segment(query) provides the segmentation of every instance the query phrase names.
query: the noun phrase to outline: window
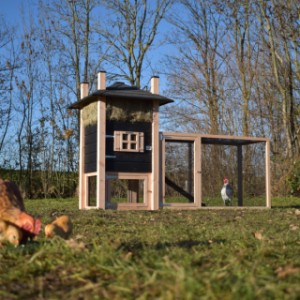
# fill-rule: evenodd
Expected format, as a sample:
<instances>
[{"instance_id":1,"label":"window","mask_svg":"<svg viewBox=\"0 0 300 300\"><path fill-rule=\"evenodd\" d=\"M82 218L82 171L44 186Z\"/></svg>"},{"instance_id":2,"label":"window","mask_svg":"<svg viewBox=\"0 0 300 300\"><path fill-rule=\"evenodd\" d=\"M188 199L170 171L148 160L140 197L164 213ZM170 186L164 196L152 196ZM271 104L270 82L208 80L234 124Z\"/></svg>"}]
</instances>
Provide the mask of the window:
<instances>
[{"instance_id":1,"label":"window","mask_svg":"<svg viewBox=\"0 0 300 300\"><path fill-rule=\"evenodd\" d=\"M145 196L144 188L145 184L145 180L143 178L142 180L138 179L111 179L110 182L110 202L113 203L146 203Z\"/></svg>"},{"instance_id":2,"label":"window","mask_svg":"<svg viewBox=\"0 0 300 300\"><path fill-rule=\"evenodd\" d=\"M137 132L119 131L115 131L114 134L114 151L136 152L144 152L144 133L142 132Z\"/></svg>"}]
</instances>

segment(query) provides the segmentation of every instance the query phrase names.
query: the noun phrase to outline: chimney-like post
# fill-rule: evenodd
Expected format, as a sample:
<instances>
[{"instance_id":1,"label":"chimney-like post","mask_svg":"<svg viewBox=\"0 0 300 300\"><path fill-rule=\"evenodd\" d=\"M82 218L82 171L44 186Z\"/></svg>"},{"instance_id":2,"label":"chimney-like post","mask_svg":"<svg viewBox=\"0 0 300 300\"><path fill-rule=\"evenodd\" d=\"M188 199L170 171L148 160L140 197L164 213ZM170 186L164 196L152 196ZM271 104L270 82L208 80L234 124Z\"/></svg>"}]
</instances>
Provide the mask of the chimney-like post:
<instances>
[{"instance_id":1,"label":"chimney-like post","mask_svg":"<svg viewBox=\"0 0 300 300\"><path fill-rule=\"evenodd\" d=\"M159 94L159 77L157 76L152 76L151 79L151 93L155 94Z\"/></svg>"},{"instance_id":2,"label":"chimney-like post","mask_svg":"<svg viewBox=\"0 0 300 300\"><path fill-rule=\"evenodd\" d=\"M106 89L106 71L100 71L98 74L97 88L98 90L102 90Z\"/></svg>"},{"instance_id":3,"label":"chimney-like post","mask_svg":"<svg viewBox=\"0 0 300 300\"><path fill-rule=\"evenodd\" d=\"M82 82L80 86L80 98L83 99L83 98L88 96L88 90L89 86L87 82Z\"/></svg>"}]
</instances>

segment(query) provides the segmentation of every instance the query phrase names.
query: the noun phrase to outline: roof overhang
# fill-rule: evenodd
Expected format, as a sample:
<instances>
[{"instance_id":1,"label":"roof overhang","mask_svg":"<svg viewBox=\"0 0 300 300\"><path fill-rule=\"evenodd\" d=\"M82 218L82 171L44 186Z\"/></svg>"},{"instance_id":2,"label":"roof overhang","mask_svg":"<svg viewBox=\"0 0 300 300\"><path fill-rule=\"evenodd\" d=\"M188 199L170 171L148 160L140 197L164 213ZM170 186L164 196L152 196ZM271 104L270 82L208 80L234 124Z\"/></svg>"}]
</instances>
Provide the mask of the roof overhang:
<instances>
[{"instance_id":1,"label":"roof overhang","mask_svg":"<svg viewBox=\"0 0 300 300\"><path fill-rule=\"evenodd\" d=\"M187 142L189 138L192 143L194 139L201 137L201 143L208 145L215 145L236 146L241 146L259 143L265 143L270 140L266 138L256 137L237 136L229 135L217 135L205 134L191 133L169 132L163 132L164 139L179 142L177 143L183 142ZM175 138L178 137L178 139Z\"/></svg>"},{"instance_id":2,"label":"roof overhang","mask_svg":"<svg viewBox=\"0 0 300 300\"><path fill-rule=\"evenodd\" d=\"M160 106L170 103L174 102L173 100L163 96L157 94L153 94L148 91L134 88L128 89L110 89L108 88L104 90L98 90L95 92L75 103L74 103L67 108L72 109L81 109L91 103L97 101L101 100L102 97L105 97L107 99L112 99L116 98L121 99L129 99L139 101L158 101Z\"/></svg>"}]
</instances>

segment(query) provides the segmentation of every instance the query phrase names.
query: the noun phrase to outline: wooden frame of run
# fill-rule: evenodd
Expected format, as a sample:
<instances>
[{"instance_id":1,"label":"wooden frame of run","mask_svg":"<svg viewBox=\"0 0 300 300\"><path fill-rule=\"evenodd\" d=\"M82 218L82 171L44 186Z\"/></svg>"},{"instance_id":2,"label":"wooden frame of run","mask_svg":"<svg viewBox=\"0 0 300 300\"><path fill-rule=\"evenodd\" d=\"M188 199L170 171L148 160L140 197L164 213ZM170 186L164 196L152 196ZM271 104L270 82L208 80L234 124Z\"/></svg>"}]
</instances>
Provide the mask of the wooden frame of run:
<instances>
[{"instance_id":1,"label":"wooden frame of run","mask_svg":"<svg viewBox=\"0 0 300 300\"><path fill-rule=\"evenodd\" d=\"M218 145L228 145L237 147L238 181L238 206L235 208L271 208L270 168L270 140L266 138L248 137L217 135L170 132L161 132L161 167L162 173L161 180L162 192L160 206L166 208L188 209L203 208L225 208L221 206L209 207L202 207L202 201L201 184L202 180L201 169L201 159L195 159L195 157L200 157L201 149L203 144ZM177 203L170 203L166 204L164 200L165 196L165 145L167 141L180 142L193 142L194 144L194 203L183 204ZM266 205L262 207L248 207L243 206L243 188L242 184L243 180L243 164L242 166L243 157L242 146L253 144L256 143L265 143L265 189Z\"/></svg>"},{"instance_id":2,"label":"wooden frame of run","mask_svg":"<svg viewBox=\"0 0 300 300\"><path fill-rule=\"evenodd\" d=\"M187 133L161 133L161 169L162 173L161 180L162 192L160 204L160 207L170 208L185 209L195 209L201 207L201 160L195 158L197 154L201 153L201 146L200 137L196 135L192 135ZM193 158L194 164L193 168L194 172L194 180L193 184L194 188L194 199L193 203L166 203L165 199L166 173L165 165L166 155L165 157L166 151L166 142L192 142L193 144L194 160Z\"/></svg>"}]
</instances>

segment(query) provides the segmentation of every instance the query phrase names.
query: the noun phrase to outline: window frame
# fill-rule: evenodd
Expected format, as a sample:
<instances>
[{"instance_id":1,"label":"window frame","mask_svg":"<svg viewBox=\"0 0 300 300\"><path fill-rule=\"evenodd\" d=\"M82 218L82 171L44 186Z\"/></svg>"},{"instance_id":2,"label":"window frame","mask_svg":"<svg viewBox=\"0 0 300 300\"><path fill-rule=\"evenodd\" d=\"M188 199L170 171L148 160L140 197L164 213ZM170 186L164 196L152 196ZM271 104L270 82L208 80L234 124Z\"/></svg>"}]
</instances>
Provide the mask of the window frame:
<instances>
[{"instance_id":1,"label":"window frame","mask_svg":"<svg viewBox=\"0 0 300 300\"><path fill-rule=\"evenodd\" d=\"M114 151L123 152L144 152L144 132L128 131L114 131Z\"/></svg>"}]
</instances>

